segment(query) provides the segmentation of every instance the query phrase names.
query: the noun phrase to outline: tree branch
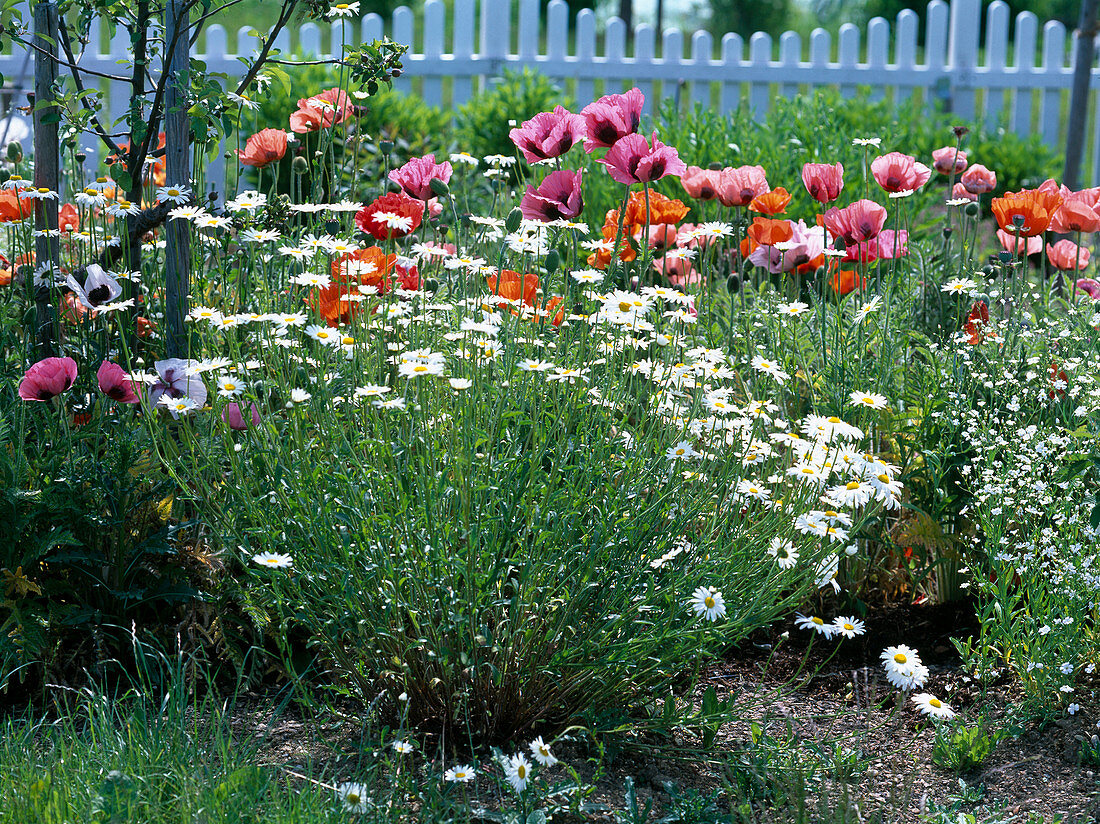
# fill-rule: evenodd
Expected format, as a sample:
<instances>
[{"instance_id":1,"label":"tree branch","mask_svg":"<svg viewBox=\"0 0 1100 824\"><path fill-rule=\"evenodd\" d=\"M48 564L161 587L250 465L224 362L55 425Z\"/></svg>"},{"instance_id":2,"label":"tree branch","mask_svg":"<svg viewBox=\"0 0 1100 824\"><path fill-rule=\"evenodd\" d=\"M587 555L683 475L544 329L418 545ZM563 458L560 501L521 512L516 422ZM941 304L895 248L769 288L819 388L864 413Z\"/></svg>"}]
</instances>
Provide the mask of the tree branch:
<instances>
[{"instance_id":1,"label":"tree branch","mask_svg":"<svg viewBox=\"0 0 1100 824\"><path fill-rule=\"evenodd\" d=\"M58 15L60 42L69 63L71 74L82 101L87 93L80 76L73 53L67 26L63 15ZM109 136L98 117L93 111L90 121L96 133L104 142L113 154L118 154L121 150L117 143Z\"/></svg>"}]
</instances>

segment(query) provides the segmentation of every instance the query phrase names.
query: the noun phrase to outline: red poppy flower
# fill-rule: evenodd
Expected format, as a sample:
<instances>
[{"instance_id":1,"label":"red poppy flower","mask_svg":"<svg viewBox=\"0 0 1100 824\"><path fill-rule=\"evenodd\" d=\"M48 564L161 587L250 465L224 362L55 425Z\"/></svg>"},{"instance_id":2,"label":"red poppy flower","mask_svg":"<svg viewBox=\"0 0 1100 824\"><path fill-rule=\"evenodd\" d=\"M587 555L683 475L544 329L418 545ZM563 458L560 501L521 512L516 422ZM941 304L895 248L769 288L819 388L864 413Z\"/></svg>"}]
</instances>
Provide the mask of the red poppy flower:
<instances>
[{"instance_id":1,"label":"red poppy flower","mask_svg":"<svg viewBox=\"0 0 1100 824\"><path fill-rule=\"evenodd\" d=\"M378 240L386 240L408 236L421 225L424 212L424 204L400 192L385 194L359 211L355 217L356 226L362 231L370 234Z\"/></svg>"}]
</instances>

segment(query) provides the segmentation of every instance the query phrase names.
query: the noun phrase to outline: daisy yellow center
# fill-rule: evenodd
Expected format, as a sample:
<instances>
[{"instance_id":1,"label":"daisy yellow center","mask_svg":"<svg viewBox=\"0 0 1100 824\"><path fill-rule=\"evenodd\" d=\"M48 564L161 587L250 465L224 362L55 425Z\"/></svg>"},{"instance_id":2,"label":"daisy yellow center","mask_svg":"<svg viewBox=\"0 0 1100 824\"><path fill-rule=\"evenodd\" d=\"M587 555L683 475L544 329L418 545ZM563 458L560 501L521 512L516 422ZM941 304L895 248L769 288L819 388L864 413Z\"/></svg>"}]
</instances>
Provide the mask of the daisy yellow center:
<instances>
[{"instance_id":1,"label":"daisy yellow center","mask_svg":"<svg viewBox=\"0 0 1100 824\"><path fill-rule=\"evenodd\" d=\"M318 338L323 339L327 339L330 335L326 332L319 332L317 335Z\"/></svg>"},{"instance_id":2,"label":"daisy yellow center","mask_svg":"<svg viewBox=\"0 0 1100 824\"><path fill-rule=\"evenodd\" d=\"M50 192L51 191L47 188L38 188L38 192L42 194L46 194Z\"/></svg>"},{"instance_id":3,"label":"daisy yellow center","mask_svg":"<svg viewBox=\"0 0 1100 824\"><path fill-rule=\"evenodd\" d=\"M521 764L517 770L517 775L520 779L524 779L526 776L526 766Z\"/></svg>"},{"instance_id":4,"label":"daisy yellow center","mask_svg":"<svg viewBox=\"0 0 1100 824\"><path fill-rule=\"evenodd\" d=\"M230 382L228 382L224 384L224 388L229 391L232 391L236 389L236 385Z\"/></svg>"},{"instance_id":5,"label":"daisy yellow center","mask_svg":"<svg viewBox=\"0 0 1100 824\"><path fill-rule=\"evenodd\" d=\"M930 706L938 709L942 707L942 702L935 698L931 698L929 701Z\"/></svg>"},{"instance_id":6,"label":"daisy yellow center","mask_svg":"<svg viewBox=\"0 0 1100 824\"><path fill-rule=\"evenodd\" d=\"M350 345L354 344L355 340L354 338L349 336L345 336L342 340L343 345Z\"/></svg>"},{"instance_id":7,"label":"daisy yellow center","mask_svg":"<svg viewBox=\"0 0 1100 824\"><path fill-rule=\"evenodd\" d=\"M838 512L831 510L826 510L825 515L829 517L834 518L838 516Z\"/></svg>"},{"instance_id":8,"label":"daisy yellow center","mask_svg":"<svg viewBox=\"0 0 1100 824\"><path fill-rule=\"evenodd\" d=\"M890 479L889 476L884 473L877 476L878 480L883 483L889 483Z\"/></svg>"},{"instance_id":9,"label":"daisy yellow center","mask_svg":"<svg viewBox=\"0 0 1100 824\"><path fill-rule=\"evenodd\" d=\"M358 804L360 800L359 794L352 792L347 795L347 801L352 804Z\"/></svg>"},{"instance_id":10,"label":"daisy yellow center","mask_svg":"<svg viewBox=\"0 0 1100 824\"><path fill-rule=\"evenodd\" d=\"M820 618L815 616L811 618L811 620L814 624L819 625L819 626L824 625L824 621Z\"/></svg>"},{"instance_id":11,"label":"daisy yellow center","mask_svg":"<svg viewBox=\"0 0 1100 824\"><path fill-rule=\"evenodd\" d=\"M414 367L414 371L419 372L423 372L428 371L428 367L424 365L417 365Z\"/></svg>"},{"instance_id":12,"label":"daisy yellow center","mask_svg":"<svg viewBox=\"0 0 1100 824\"><path fill-rule=\"evenodd\" d=\"M704 604L708 609L715 607L715 599L711 596L707 596L704 600Z\"/></svg>"},{"instance_id":13,"label":"daisy yellow center","mask_svg":"<svg viewBox=\"0 0 1100 824\"><path fill-rule=\"evenodd\" d=\"M631 308L631 304L625 301L619 302L619 310L623 312L628 312Z\"/></svg>"},{"instance_id":14,"label":"daisy yellow center","mask_svg":"<svg viewBox=\"0 0 1100 824\"><path fill-rule=\"evenodd\" d=\"M829 423L839 423L841 422L839 418L835 416L832 416L827 419Z\"/></svg>"},{"instance_id":15,"label":"daisy yellow center","mask_svg":"<svg viewBox=\"0 0 1100 824\"><path fill-rule=\"evenodd\" d=\"M907 661L907 656L901 653L898 653L893 656L894 661L899 664L905 664Z\"/></svg>"},{"instance_id":16,"label":"daisy yellow center","mask_svg":"<svg viewBox=\"0 0 1100 824\"><path fill-rule=\"evenodd\" d=\"M850 623L845 623L844 622L843 627L846 631L852 631L856 628Z\"/></svg>"},{"instance_id":17,"label":"daisy yellow center","mask_svg":"<svg viewBox=\"0 0 1100 824\"><path fill-rule=\"evenodd\" d=\"M97 183L107 183L108 181L109 180L105 177L99 177L101 178L97 178Z\"/></svg>"},{"instance_id":18,"label":"daisy yellow center","mask_svg":"<svg viewBox=\"0 0 1100 824\"><path fill-rule=\"evenodd\" d=\"M854 481L852 481L845 485L847 490L855 490L859 488L860 484Z\"/></svg>"},{"instance_id":19,"label":"daisy yellow center","mask_svg":"<svg viewBox=\"0 0 1100 824\"><path fill-rule=\"evenodd\" d=\"M805 474L813 474L814 472L813 468L808 467L804 467L801 471Z\"/></svg>"},{"instance_id":20,"label":"daisy yellow center","mask_svg":"<svg viewBox=\"0 0 1100 824\"><path fill-rule=\"evenodd\" d=\"M131 206L130 202L126 200L122 200L118 204L120 208L128 208ZM46 190L42 190L40 191L44 191Z\"/></svg>"}]
</instances>

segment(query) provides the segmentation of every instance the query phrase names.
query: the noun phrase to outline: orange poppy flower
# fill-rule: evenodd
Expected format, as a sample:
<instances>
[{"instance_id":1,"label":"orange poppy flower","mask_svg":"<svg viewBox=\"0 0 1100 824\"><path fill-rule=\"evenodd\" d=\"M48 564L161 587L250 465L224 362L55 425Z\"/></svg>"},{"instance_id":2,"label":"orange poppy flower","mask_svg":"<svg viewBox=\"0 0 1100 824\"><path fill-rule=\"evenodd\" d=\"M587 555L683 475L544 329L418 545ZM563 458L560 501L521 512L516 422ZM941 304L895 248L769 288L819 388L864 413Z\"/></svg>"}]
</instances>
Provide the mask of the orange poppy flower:
<instances>
[{"instance_id":1,"label":"orange poppy flower","mask_svg":"<svg viewBox=\"0 0 1100 824\"><path fill-rule=\"evenodd\" d=\"M521 274L512 270L502 270L498 276L488 276L486 280L490 290L494 294L514 302L521 302L529 306L535 306L536 299L539 286L539 279L537 275L530 273Z\"/></svg>"},{"instance_id":2,"label":"orange poppy flower","mask_svg":"<svg viewBox=\"0 0 1100 824\"><path fill-rule=\"evenodd\" d=\"M742 239L739 245L739 250L742 258L746 258L753 253L760 244L750 236L747 236Z\"/></svg>"},{"instance_id":3,"label":"orange poppy flower","mask_svg":"<svg viewBox=\"0 0 1100 824\"><path fill-rule=\"evenodd\" d=\"M607 248L599 249L587 258L588 264L596 268L603 269L609 265L611 258L611 249L618 233L618 210L611 210L606 215L604 224L601 230ZM629 230L629 226L624 224L623 231L623 236L620 241L619 256L622 261L627 262L633 261L637 254L633 246L629 243L628 238L632 234Z\"/></svg>"},{"instance_id":4,"label":"orange poppy flower","mask_svg":"<svg viewBox=\"0 0 1100 824\"><path fill-rule=\"evenodd\" d=\"M853 270L842 270L834 271L830 280L830 287L839 295L844 296L854 291L862 289L865 285L865 279L861 279L857 272Z\"/></svg>"},{"instance_id":5,"label":"orange poppy flower","mask_svg":"<svg viewBox=\"0 0 1100 824\"><path fill-rule=\"evenodd\" d=\"M380 248L372 246L342 255L331 263L332 284L319 289L316 295L308 301L321 315L331 328L350 322L361 310L363 303L358 297L370 294L373 288L375 294L385 294L390 288L390 275L396 261L396 254L386 255Z\"/></svg>"},{"instance_id":6,"label":"orange poppy flower","mask_svg":"<svg viewBox=\"0 0 1100 824\"><path fill-rule=\"evenodd\" d=\"M21 220L33 214L35 201L33 198L19 198L16 191L10 190L0 190L0 223L12 222Z\"/></svg>"},{"instance_id":7,"label":"orange poppy flower","mask_svg":"<svg viewBox=\"0 0 1100 824\"><path fill-rule=\"evenodd\" d=\"M649 196L650 205L649 212L649 225L674 224L682 220L690 211L689 207L679 200L669 198L655 191L650 191ZM626 208L623 231L633 235L644 228L646 221L646 205L644 192L635 192L629 197ZM619 213L615 210L607 215L614 214L616 229Z\"/></svg>"},{"instance_id":8,"label":"orange poppy flower","mask_svg":"<svg viewBox=\"0 0 1100 824\"><path fill-rule=\"evenodd\" d=\"M790 221L756 217L748 228L747 233L757 244L770 246L790 240L793 236L793 230Z\"/></svg>"},{"instance_id":9,"label":"orange poppy flower","mask_svg":"<svg viewBox=\"0 0 1100 824\"><path fill-rule=\"evenodd\" d=\"M1004 197L993 199L991 206L998 223L1004 231L1023 237L1033 237L1041 234L1048 228L1053 211L1061 204L1061 196L1058 192L1047 190L1025 190L1015 193L1006 193Z\"/></svg>"},{"instance_id":10,"label":"orange poppy flower","mask_svg":"<svg viewBox=\"0 0 1100 824\"><path fill-rule=\"evenodd\" d=\"M783 213L791 201L791 196L784 187L779 187L754 198L749 205L750 210L769 215L773 215Z\"/></svg>"},{"instance_id":11,"label":"orange poppy flower","mask_svg":"<svg viewBox=\"0 0 1100 824\"><path fill-rule=\"evenodd\" d=\"M58 227L61 232L73 232L79 230L79 217L78 212L74 204L66 203L60 206L59 212Z\"/></svg>"}]
</instances>

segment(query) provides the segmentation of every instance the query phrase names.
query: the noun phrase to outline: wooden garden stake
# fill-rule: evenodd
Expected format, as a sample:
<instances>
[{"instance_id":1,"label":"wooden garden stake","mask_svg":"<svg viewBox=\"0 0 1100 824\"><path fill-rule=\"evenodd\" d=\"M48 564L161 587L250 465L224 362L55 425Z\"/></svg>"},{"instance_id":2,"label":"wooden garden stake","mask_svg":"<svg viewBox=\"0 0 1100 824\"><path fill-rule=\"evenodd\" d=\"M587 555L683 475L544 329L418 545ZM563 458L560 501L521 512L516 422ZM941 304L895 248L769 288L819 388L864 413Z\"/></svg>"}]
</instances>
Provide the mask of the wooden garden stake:
<instances>
[{"instance_id":1,"label":"wooden garden stake","mask_svg":"<svg viewBox=\"0 0 1100 824\"><path fill-rule=\"evenodd\" d=\"M165 157L167 186L190 186L190 149L186 91L188 86L189 50L189 16L186 0L169 0L165 10L167 43L174 46L166 58L169 77L165 92ZM188 343L185 322L189 308L190 243L190 222L185 220L168 220L166 228L166 295L167 357L188 357Z\"/></svg>"},{"instance_id":2,"label":"wooden garden stake","mask_svg":"<svg viewBox=\"0 0 1100 824\"><path fill-rule=\"evenodd\" d=\"M56 355L56 336L57 314L51 299L54 290L54 280L59 272L58 201L60 185L59 125L60 113L56 106L40 105L54 100L54 88L57 78L58 9L55 1L37 3L34 10L35 66L35 108L33 114L34 146L34 187L55 193L54 199L40 198L35 201L34 224L37 235L35 241L35 271L41 273L41 283L35 287L35 339L38 359Z\"/></svg>"}]
</instances>

